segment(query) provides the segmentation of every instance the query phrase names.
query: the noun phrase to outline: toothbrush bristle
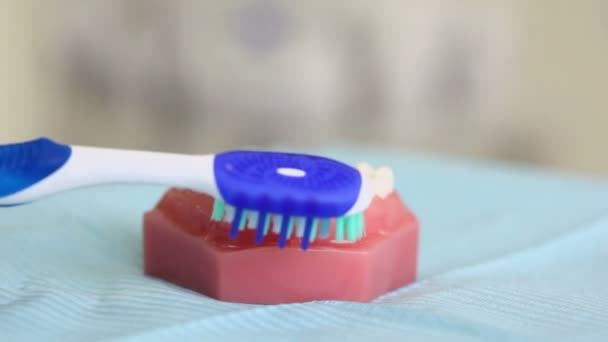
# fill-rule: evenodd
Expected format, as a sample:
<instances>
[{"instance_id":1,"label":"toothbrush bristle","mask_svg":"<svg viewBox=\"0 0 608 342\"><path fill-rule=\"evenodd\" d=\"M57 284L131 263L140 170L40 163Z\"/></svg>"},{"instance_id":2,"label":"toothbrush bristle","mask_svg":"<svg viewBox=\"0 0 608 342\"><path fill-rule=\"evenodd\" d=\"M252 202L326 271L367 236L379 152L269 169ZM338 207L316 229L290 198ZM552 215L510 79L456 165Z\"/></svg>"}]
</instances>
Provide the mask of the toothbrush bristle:
<instances>
[{"instance_id":1,"label":"toothbrush bristle","mask_svg":"<svg viewBox=\"0 0 608 342\"><path fill-rule=\"evenodd\" d=\"M263 241L266 230L267 217L267 213L264 212L259 215L259 218L256 218L257 223L256 238L256 244L261 244Z\"/></svg>"},{"instance_id":2,"label":"toothbrush bristle","mask_svg":"<svg viewBox=\"0 0 608 342\"><path fill-rule=\"evenodd\" d=\"M211 219L215 221L224 221L231 224L230 233L231 238L236 238L239 232L248 229L256 230L255 237L256 244L262 244L266 235L271 231L271 224L273 233L279 235L279 247L283 249L293 234L301 239L301 249L306 250L311 242L314 242L317 238L324 239L330 238L331 234L332 218L322 218L295 216L286 216L274 213L262 212L234 207L217 198L214 202ZM363 212L351 215L333 218L335 225L334 240L338 242L345 242L354 243L365 236L364 217Z\"/></svg>"},{"instance_id":3,"label":"toothbrush bristle","mask_svg":"<svg viewBox=\"0 0 608 342\"><path fill-rule=\"evenodd\" d=\"M301 243L301 246L302 250L307 250L310 242L311 237L312 227L314 219L309 217L305 219L305 226Z\"/></svg>"},{"instance_id":4,"label":"toothbrush bristle","mask_svg":"<svg viewBox=\"0 0 608 342\"><path fill-rule=\"evenodd\" d=\"M249 215L249 211L247 210L243 210L243 212L240 218L239 224L238 226L238 230L241 231L245 230L248 216Z\"/></svg>"},{"instance_id":5,"label":"toothbrush bristle","mask_svg":"<svg viewBox=\"0 0 608 342\"><path fill-rule=\"evenodd\" d=\"M228 223L230 223L234 221L235 212L235 208L233 206L226 204L224 208L224 221Z\"/></svg>"},{"instance_id":6,"label":"toothbrush bristle","mask_svg":"<svg viewBox=\"0 0 608 342\"><path fill-rule=\"evenodd\" d=\"M300 238L302 238L304 233L304 230L306 222L306 218L304 217L298 217L295 219L296 231L296 236Z\"/></svg>"},{"instance_id":7,"label":"toothbrush bristle","mask_svg":"<svg viewBox=\"0 0 608 342\"><path fill-rule=\"evenodd\" d=\"M214 202L214 204L211 218L213 219L211 220L219 221L223 219L224 215L225 202L221 200L217 199Z\"/></svg>"},{"instance_id":8,"label":"toothbrush bristle","mask_svg":"<svg viewBox=\"0 0 608 342\"><path fill-rule=\"evenodd\" d=\"M345 217L345 223L346 239L350 242L354 241L355 237L354 232L354 228L355 228L353 220L353 216L349 216Z\"/></svg>"},{"instance_id":9,"label":"toothbrush bristle","mask_svg":"<svg viewBox=\"0 0 608 342\"><path fill-rule=\"evenodd\" d=\"M344 240L344 232L345 218L343 217L339 217L337 218L336 219L335 238L336 241L340 242Z\"/></svg>"},{"instance_id":10,"label":"toothbrush bristle","mask_svg":"<svg viewBox=\"0 0 608 342\"><path fill-rule=\"evenodd\" d=\"M243 209L241 208L236 208L230 232L230 236L232 239L236 238L240 229L240 225L242 221L241 219L243 216Z\"/></svg>"},{"instance_id":11,"label":"toothbrush bristle","mask_svg":"<svg viewBox=\"0 0 608 342\"><path fill-rule=\"evenodd\" d=\"M321 239L325 239L329 237L330 233L331 221L330 219L321 219L321 226L320 237Z\"/></svg>"},{"instance_id":12,"label":"toothbrush bristle","mask_svg":"<svg viewBox=\"0 0 608 342\"><path fill-rule=\"evenodd\" d=\"M268 214L265 220L264 229L264 236L268 235L269 230L273 216L274 215Z\"/></svg>"},{"instance_id":13,"label":"toothbrush bristle","mask_svg":"<svg viewBox=\"0 0 608 342\"><path fill-rule=\"evenodd\" d=\"M282 223L282 219L283 219L282 215L273 215L273 233L278 234L280 234Z\"/></svg>"},{"instance_id":14,"label":"toothbrush bristle","mask_svg":"<svg viewBox=\"0 0 608 342\"><path fill-rule=\"evenodd\" d=\"M257 211L249 210L248 211L248 219L247 228L252 229L256 229L258 226L258 221L259 215Z\"/></svg>"},{"instance_id":15,"label":"toothbrush bristle","mask_svg":"<svg viewBox=\"0 0 608 342\"><path fill-rule=\"evenodd\" d=\"M314 242L316 238L318 233L318 229L319 219L315 218L313 221L312 226L312 231L310 237L310 242Z\"/></svg>"},{"instance_id":16,"label":"toothbrush bristle","mask_svg":"<svg viewBox=\"0 0 608 342\"><path fill-rule=\"evenodd\" d=\"M280 248L284 248L286 244L288 238L291 234L291 230L293 226L293 218L291 217L283 217L281 228L280 232L279 245Z\"/></svg>"},{"instance_id":17,"label":"toothbrush bristle","mask_svg":"<svg viewBox=\"0 0 608 342\"><path fill-rule=\"evenodd\" d=\"M362 228L363 222L361 212L350 216L346 218L346 230L347 238L349 242L355 242L361 238L362 232Z\"/></svg>"}]
</instances>

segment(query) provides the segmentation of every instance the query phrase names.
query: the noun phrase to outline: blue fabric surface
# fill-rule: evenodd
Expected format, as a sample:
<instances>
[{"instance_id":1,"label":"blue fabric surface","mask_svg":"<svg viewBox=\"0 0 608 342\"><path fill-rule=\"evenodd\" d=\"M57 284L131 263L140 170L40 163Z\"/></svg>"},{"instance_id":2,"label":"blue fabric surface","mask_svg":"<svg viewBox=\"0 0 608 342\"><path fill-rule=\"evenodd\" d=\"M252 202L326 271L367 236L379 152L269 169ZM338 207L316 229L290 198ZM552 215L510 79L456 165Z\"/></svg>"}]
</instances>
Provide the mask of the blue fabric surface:
<instances>
[{"instance_id":1,"label":"blue fabric surface","mask_svg":"<svg viewBox=\"0 0 608 342\"><path fill-rule=\"evenodd\" d=\"M531 341L558 340L608 340L608 186L606 182L493 164L489 165L361 149L335 149L326 152L350 162L366 160L377 166L387 163L395 169L397 188L421 220L421 239L418 282L366 304L339 302L319 302L273 306L243 305L219 302L142 274L141 220L143 212L154 206L165 189L153 187L112 187L81 190L59 195L25 206L0 210L0 341L27 340L124 340L145 341L174 339L195 340L344 340L370 340L374 339L474 341L497 340Z\"/></svg>"}]
</instances>

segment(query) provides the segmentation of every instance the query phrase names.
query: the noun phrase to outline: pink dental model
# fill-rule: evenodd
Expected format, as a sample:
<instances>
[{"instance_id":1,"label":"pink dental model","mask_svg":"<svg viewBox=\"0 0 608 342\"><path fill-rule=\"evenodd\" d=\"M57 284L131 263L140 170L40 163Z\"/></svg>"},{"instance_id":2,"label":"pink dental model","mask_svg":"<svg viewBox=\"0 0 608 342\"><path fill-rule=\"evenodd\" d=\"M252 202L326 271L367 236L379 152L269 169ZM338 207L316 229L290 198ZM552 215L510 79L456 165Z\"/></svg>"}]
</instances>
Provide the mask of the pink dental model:
<instances>
[{"instance_id":1,"label":"pink dental model","mask_svg":"<svg viewBox=\"0 0 608 342\"><path fill-rule=\"evenodd\" d=\"M222 301L262 304L276 304L324 300L368 302L383 294L416 281L419 229L418 221L394 189L392 170L385 168L375 170L365 163L358 167L374 184L375 196L369 208L364 212L365 234L359 241L343 240L336 236L335 221L331 223L330 237L326 239L316 238L305 252L300 248L301 238L294 232L283 250L277 247L279 236L273 232L272 224L264 241L259 245L255 243L255 229L245 229L234 240L229 237L230 223L212 221L213 199L205 194L182 189L170 189L154 209L144 216L144 251L145 273Z\"/></svg>"}]
</instances>

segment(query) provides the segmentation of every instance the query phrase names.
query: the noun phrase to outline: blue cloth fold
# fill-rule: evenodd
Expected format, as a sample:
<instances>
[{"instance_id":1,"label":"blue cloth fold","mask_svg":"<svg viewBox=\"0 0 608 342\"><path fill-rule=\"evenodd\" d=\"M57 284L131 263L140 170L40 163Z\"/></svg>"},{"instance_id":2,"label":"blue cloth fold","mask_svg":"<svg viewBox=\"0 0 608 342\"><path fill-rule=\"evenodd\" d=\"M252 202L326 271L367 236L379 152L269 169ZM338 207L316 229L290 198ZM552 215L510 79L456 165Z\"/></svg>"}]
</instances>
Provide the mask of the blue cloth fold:
<instances>
[{"instance_id":1,"label":"blue cloth fold","mask_svg":"<svg viewBox=\"0 0 608 342\"><path fill-rule=\"evenodd\" d=\"M376 166L389 165L394 168L398 190L421 221L419 279L416 283L386 295L368 304L329 301L275 306L244 305L220 302L162 281L144 276L142 272L141 222L143 212L153 207L165 189L157 187L132 187L124 186L84 189L51 197L28 206L0 209L0 341L75 340L124 340L145 341L179 339L199 341L203 339L226 340L373 340L383 338L404 341L470 341L505 340L524 341L589 340L606 341L608 335L608 182L507 165L469 162L361 148L336 148L322 152L349 162L368 161Z\"/></svg>"}]
</instances>

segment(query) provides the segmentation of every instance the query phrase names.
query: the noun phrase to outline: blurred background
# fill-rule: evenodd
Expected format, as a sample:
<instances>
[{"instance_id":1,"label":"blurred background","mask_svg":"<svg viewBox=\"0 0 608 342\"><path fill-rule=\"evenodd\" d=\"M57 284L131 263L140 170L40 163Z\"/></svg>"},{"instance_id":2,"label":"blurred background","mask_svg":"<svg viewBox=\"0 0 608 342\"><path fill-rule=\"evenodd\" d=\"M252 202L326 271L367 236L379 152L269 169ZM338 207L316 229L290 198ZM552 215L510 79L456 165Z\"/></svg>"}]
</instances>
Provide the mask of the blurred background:
<instances>
[{"instance_id":1,"label":"blurred background","mask_svg":"<svg viewBox=\"0 0 608 342\"><path fill-rule=\"evenodd\" d=\"M608 176L608 159L604 150L608 143L608 0L475 1L425 0L332 1L230 0L48 0L0 0L0 144L47 135L67 143L197 153L247 146L290 146L307 150L332 145L364 146L468 158L512 161Z\"/></svg>"}]
</instances>

